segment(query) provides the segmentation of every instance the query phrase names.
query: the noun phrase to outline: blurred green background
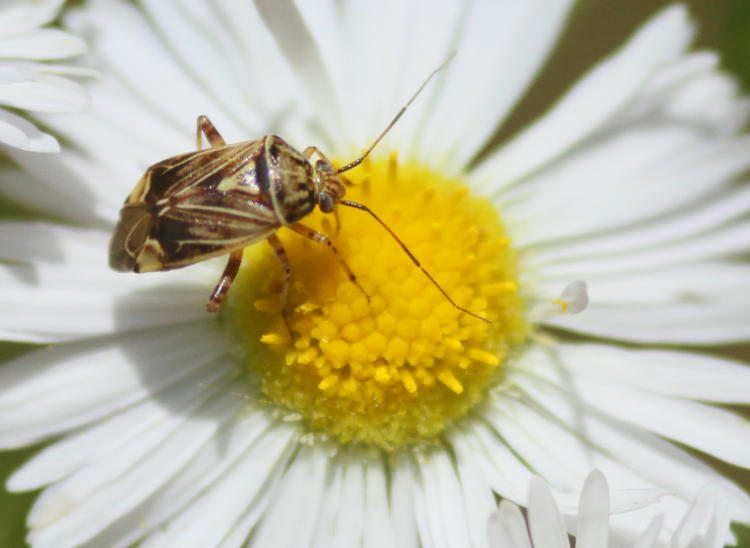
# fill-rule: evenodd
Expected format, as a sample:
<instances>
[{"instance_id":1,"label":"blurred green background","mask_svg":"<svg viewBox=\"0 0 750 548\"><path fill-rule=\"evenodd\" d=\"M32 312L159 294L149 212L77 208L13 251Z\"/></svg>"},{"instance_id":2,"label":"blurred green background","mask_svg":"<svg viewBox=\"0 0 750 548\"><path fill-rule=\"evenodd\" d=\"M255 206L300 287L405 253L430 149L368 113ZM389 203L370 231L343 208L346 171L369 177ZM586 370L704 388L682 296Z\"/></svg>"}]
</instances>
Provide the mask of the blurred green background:
<instances>
[{"instance_id":1,"label":"blurred green background","mask_svg":"<svg viewBox=\"0 0 750 548\"><path fill-rule=\"evenodd\" d=\"M657 0L580 0L574 12L567 30L539 80L498 135L500 139L527 123L574 81L586 68L622 43L633 30L655 12L672 2ZM696 47L700 49L713 49L720 52L725 69L735 74L745 90L750 90L750 0L690 0L685 2L690 8L698 28ZM0 548L12 548L25 546L24 539L25 533L24 518L37 493L9 494L0 489ZM37 449L27 449L19 451L0 452L0 480L4 483L9 474ZM712 461L713 465L742 484L750 491L750 472ZM750 360L750 346L715 348L714 352ZM0 343L0 357L6 359L23 352L26 347L22 345ZM738 546L750 548L750 528L734 527L739 539ZM18 216L19 212L0 198L0 215ZM750 415L747 409L737 409L746 416Z\"/></svg>"}]
</instances>

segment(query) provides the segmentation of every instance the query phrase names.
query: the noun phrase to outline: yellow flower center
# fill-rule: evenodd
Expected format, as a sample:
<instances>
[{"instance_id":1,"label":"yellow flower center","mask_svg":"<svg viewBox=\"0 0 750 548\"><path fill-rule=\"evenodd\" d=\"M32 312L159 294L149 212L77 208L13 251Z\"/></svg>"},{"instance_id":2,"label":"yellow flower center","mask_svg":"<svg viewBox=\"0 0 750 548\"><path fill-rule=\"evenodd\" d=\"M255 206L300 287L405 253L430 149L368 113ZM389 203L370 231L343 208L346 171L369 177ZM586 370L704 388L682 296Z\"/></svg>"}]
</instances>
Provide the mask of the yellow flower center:
<instances>
[{"instance_id":1,"label":"yellow flower center","mask_svg":"<svg viewBox=\"0 0 750 548\"><path fill-rule=\"evenodd\" d=\"M345 198L368 205L397 235L457 304L492 321L490 325L456 309L373 218L361 211L339 205L340 229L334 215L315 212L302 222L331 238L367 295L350 281L334 254L326 247L283 228L277 232L292 265L287 308L291 337L280 312L284 273L268 244L248 247L224 314L245 351L247 371L258 384L263 400L301 418L312 432L324 434L343 443L359 441L391 449L407 444L429 442L479 403L488 389L502 381L502 364L512 346L522 342L528 331L516 278L516 257L494 207L487 200L471 197L460 181L439 176L420 164L398 164L394 154L389 160L368 162L346 174L352 183Z\"/></svg>"}]
</instances>

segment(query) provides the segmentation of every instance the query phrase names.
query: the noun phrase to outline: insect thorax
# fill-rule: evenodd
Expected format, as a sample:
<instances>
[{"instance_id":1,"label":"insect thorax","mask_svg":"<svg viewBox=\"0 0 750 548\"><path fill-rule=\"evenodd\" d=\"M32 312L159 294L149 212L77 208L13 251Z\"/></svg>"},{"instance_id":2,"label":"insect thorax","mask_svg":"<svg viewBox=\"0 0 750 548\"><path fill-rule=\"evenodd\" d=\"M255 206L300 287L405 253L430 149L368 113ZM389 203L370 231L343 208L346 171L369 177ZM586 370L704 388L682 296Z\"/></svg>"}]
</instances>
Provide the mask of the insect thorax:
<instances>
[{"instance_id":1,"label":"insect thorax","mask_svg":"<svg viewBox=\"0 0 750 548\"><path fill-rule=\"evenodd\" d=\"M304 217L312 211L315 206L314 169L305 156L277 136L270 135L265 138L264 152L259 159L257 171L259 187L270 195L275 213L282 224L289 225Z\"/></svg>"}]
</instances>

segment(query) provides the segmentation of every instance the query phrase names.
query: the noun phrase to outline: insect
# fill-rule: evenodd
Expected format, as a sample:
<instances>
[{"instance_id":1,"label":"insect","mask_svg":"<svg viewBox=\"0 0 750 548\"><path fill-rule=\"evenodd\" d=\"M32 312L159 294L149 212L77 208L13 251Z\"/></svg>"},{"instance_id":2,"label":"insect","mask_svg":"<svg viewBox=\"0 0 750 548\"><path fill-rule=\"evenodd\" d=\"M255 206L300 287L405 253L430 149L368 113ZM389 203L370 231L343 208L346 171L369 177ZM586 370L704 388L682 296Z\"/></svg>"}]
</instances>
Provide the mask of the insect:
<instances>
[{"instance_id":1,"label":"insect","mask_svg":"<svg viewBox=\"0 0 750 548\"><path fill-rule=\"evenodd\" d=\"M395 239L405 252L453 306L462 312L489 323L486 319L456 304L389 227L365 205L344 200L345 180L339 175L359 165L394 125L434 75L448 63L449 59L429 75L416 92L369 148L357 159L338 169L313 145L301 153L277 136L269 135L260 139L227 145L215 127L205 115L199 116L197 122L197 150L172 157L155 164L149 168L126 199L110 243L109 264L116 271L141 273L179 268L214 257L229 254L228 262L207 303L208 312L216 311L238 272L244 248L263 239L269 242L285 273L282 295L282 314L287 325L287 299L291 268L288 257L275 231L283 226L330 249L350 279L367 296L341 254L326 236L300 223L316 206L324 213L334 212L337 205L349 206L369 213ZM210 142L210 148L202 149L202 135Z\"/></svg>"}]
</instances>

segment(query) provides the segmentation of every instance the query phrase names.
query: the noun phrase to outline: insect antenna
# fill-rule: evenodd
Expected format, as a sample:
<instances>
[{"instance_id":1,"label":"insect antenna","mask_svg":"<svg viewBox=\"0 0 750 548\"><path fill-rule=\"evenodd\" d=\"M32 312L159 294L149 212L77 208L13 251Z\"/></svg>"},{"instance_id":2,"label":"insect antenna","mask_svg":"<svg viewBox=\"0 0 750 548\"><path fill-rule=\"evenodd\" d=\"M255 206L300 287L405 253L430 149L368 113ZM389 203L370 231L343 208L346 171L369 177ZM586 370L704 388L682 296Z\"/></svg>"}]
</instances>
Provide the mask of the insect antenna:
<instances>
[{"instance_id":1,"label":"insect antenna","mask_svg":"<svg viewBox=\"0 0 750 548\"><path fill-rule=\"evenodd\" d=\"M458 310L480 320L490 324L491 321L456 304L444 289L438 283L394 232L366 205L346 200L338 202L343 205L359 209L365 211L371 215L377 222L381 224L385 229L402 248L416 266L420 268L423 272L449 302Z\"/></svg>"},{"instance_id":2,"label":"insect antenna","mask_svg":"<svg viewBox=\"0 0 750 548\"><path fill-rule=\"evenodd\" d=\"M416 92L400 110L384 130L364 153L357 159L336 170L335 174L339 174L349 170L361 164L364 160L385 136L389 131L397 122L407 109L429 82L433 76L442 70L455 56L454 51L440 66L433 70L421 85Z\"/></svg>"}]
</instances>

